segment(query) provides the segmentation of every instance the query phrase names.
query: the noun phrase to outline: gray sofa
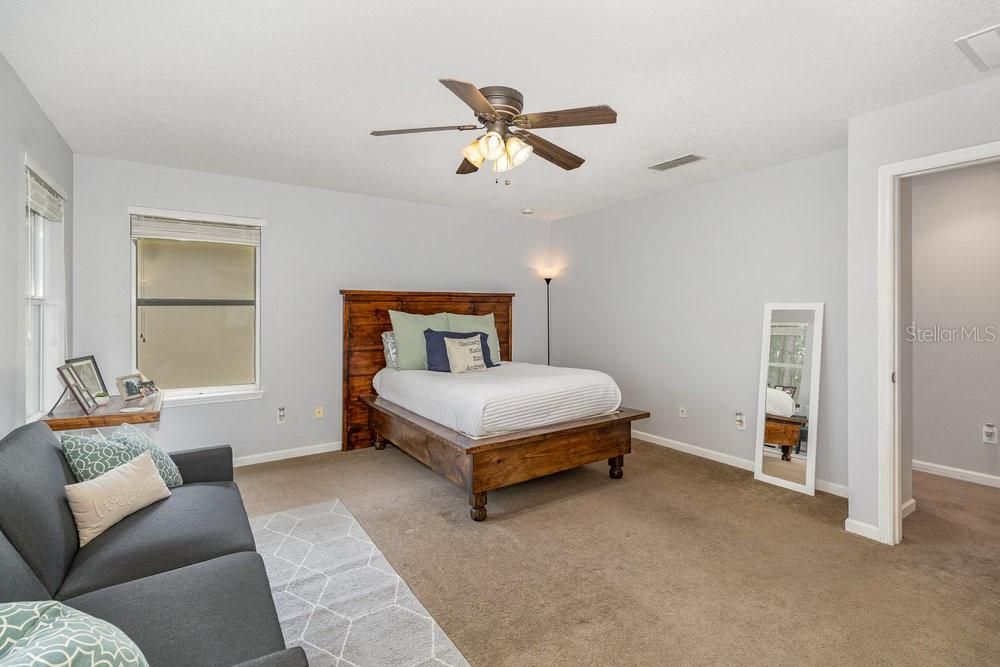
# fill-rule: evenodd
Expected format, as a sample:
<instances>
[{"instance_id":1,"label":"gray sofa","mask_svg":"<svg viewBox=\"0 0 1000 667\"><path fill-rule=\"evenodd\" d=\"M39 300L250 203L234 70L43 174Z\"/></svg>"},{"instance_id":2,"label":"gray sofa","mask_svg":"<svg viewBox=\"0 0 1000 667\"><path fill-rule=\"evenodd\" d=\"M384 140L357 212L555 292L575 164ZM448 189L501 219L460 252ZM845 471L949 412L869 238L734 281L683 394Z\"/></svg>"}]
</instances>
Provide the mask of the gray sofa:
<instances>
[{"instance_id":1,"label":"gray sofa","mask_svg":"<svg viewBox=\"0 0 1000 667\"><path fill-rule=\"evenodd\" d=\"M233 480L231 447L217 447L171 453L185 481L170 497L130 515L81 549L63 486L76 482L58 446L58 439L45 424L35 422L16 429L0 441L0 602L54 599L115 624L137 643L151 665L206 666L237 665L287 666L308 664L302 648L286 649L262 559L258 554L240 494Z\"/></svg>"}]
</instances>

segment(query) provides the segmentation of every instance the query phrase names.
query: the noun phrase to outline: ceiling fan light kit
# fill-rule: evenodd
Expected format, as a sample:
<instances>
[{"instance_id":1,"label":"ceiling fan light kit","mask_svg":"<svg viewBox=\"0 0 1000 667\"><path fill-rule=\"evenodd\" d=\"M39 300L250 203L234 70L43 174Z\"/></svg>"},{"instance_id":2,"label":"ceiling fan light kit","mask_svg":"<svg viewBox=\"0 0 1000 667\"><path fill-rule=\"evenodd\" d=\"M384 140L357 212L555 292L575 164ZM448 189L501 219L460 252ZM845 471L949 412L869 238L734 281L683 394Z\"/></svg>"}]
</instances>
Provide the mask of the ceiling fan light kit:
<instances>
[{"instance_id":1,"label":"ceiling fan light kit","mask_svg":"<svg viewBox=\"0 0 1000 667\"><path fill-rule=\"evenodd\" d=\"M479 140L477 139L462 149L462 153L465 159L478 169L486 159L479 150Z\"/></svg>"},{"instance_id":2,"label":"ceiling fan light kit","mask_svg":"<svg viewBox=\"0 0 1000 667\"><path fill-rule=\"evenodd\" d=\"M478 146L480 154L487 160L497 160L504 151L505 144L500 132L496 130L491 130L478 139Z\"/></svg>"},{"instance_id":3,"label":"ceiling fan light kit","mask_svg":"<svg viewBox=\"0 0 1000 667\"><path fill-rule=\"evenodd\" d=\"M470 83L449 79L439 79L441 83L450 90L471 108L481 126L459 125L392 130L378 130L370 132L374 136L453 130L487 129L486 133L462 149L463 159L455 173L460 174L476 173L486 160L493 161L493 171L497 173L506 172L523 164L533 153L565 170L571 170L583 165L584 159L528 131L530 129L605 124L614 124L617 120L617 114L611 107L604 105L522 115L523 97L519 91L505 86L490 86L479 88Z\"/></svg>"}]
</instances>

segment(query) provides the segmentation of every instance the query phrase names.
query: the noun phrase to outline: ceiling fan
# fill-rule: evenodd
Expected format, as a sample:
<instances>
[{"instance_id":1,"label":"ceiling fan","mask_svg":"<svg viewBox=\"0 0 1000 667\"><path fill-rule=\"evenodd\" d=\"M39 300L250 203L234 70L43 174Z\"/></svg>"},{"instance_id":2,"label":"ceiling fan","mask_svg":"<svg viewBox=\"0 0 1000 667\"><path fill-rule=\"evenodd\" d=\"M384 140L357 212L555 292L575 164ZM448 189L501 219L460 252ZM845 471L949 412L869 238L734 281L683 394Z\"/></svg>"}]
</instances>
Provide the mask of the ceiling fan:
<instances>
[{"instance_id":1,"label":"ceiling fan","mask_svg":"<svg viewBox=\"0 0 1000 667\"><path fill-rule=\"evenodd\" d=\"M548 161L566 170L572 170L583 164L584 159L528 131L541 128L609 124L616 123L617 114L611 107L604 105L536 113L522 114L523 95L512 87L490 86L478 88L474 84L451 79L439 79L441 83L455 94L474 111L478 124L460 125L372 131L370 135L379 136L453 130L464 131L486 129L486 133L462 149L463 159L457 170L457 174L475 173L487 159L494 162L494 172L504 172L521 165L533 152Z\"/></svg>"}]
</instances>

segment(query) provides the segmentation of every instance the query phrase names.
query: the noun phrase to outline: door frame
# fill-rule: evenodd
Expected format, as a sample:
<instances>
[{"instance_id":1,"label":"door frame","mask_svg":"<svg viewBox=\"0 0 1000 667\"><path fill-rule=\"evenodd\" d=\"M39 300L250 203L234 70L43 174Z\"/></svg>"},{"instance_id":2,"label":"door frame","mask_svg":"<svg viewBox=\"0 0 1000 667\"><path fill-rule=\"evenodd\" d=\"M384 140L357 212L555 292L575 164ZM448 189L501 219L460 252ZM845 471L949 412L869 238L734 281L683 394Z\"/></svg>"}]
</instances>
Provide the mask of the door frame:
<instances>
[{"instance_id":1,"label":"door frame","mask_svg":"<svg viewBox=\"0 0 1000 667\"><path fill-rule=\"evenodd\" d=\"M902 497L901 445L898 426L901 419L899 398L898 365L900 280L899 269L900 245L899 195L901 178L945 171L1000 160L1000 141L984 144L884 165L878 171L878 292L877 355L878 473L879 486L878 541L892 545L898 544L902 538Z\"/></svg>"}]
</instances>

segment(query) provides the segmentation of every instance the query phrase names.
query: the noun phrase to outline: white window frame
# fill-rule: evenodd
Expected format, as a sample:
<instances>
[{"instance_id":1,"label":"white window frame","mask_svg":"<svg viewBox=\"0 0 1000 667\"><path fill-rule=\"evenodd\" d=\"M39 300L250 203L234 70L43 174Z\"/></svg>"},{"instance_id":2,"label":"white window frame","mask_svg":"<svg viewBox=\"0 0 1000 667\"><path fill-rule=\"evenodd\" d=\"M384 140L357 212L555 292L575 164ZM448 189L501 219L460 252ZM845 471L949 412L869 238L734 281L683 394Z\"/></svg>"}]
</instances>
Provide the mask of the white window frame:
<instances>
[{"instance_id":1,"label":"white window frame","mask_svg":"<svg viewBox=\"0 0 1000 667\"><path fill-rule=\"evenodd\" d=\"M163 390L165 403L174 406L207 404L260 399L264 394L261 378L261 275L262 271L261 246L257 245L255 251L255 383L249 384ZM133 206L129 206L127 212L129 219L137 215L190 221L265 227L266 223L263 219L208 213ZM131 363L133 370L138 367L137 293L137 265L136 242L130 238L131 268L130 274L131 284L130 321L131 331Z\"/></svg>"},{"instance_id":2,"label":"white window frame","mask_svg":"<svg viewBox=\"0 0 1000 667\"><path fill-rule=\"evenodd\" d=\"M26 423L35 421L46 415L52 406L46 404L45 351L44 344L46 333L46 315L53 309L60 313L58 319L62 324L62 359L68 357L68 335L66 317L66 302L54 299L46 288L45 270L47 262L54 261L45 254L44 224L65 224L65 215L61 221L47 221L29 207L29 203L24 201L24 224L26 232L24 250L25 254L24 275L25 281L23 293L25 299L23 336L25 360L25 393L29 374L37 374L36 383L38 410L31 414L27 414L28 393L24 395L25 405L21 405ZM32 172L63 199L64 203L68 201L67 190L39 163L26 153L24 157L24 168ZM27 341L34 337L36 345L41 346L38 352L41 359L41 368L29 367L27 356ZM32 275L34 268L37 275L39 254L41 254L41 291L34 291L36 275ZM34 306L38 306L40 310L38 329L32 330L31 313ZM35 233L34 216L39 216L42 233L42 238L31 238ZM59 259L65 265L65 256ZM29 177L26 170L23 177ZM67 288L63 286L64 294Z\"/></svg>"}]
</instances>

